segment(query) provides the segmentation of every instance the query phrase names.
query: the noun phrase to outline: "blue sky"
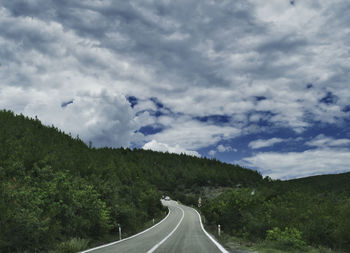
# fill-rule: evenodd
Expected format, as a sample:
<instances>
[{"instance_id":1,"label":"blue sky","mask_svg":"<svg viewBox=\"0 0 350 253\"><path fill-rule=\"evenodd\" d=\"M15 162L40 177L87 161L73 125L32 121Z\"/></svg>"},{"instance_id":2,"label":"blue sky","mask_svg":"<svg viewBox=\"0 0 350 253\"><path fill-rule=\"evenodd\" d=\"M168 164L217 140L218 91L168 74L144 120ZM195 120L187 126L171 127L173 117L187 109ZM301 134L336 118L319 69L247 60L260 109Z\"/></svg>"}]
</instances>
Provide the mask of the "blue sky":
<instances>
[{"instance_id":1,"label":"blue sky","mask_svg":"<svg viewBox=\"0 0 350 253\"><path fill-rule=\"evenodd\" d=\"M324 1L318 0L293 1L285 0L171 1L167 0L153 1L77 1L34 0L28 1L0 1L0 107L40 119L47 125L54 125L99 147L103 146L141 148L214 158L258 170L265 176L283 179L350 171L350 44L349 20L350 2L345 0Z\"/></svg>"}]
</instances>

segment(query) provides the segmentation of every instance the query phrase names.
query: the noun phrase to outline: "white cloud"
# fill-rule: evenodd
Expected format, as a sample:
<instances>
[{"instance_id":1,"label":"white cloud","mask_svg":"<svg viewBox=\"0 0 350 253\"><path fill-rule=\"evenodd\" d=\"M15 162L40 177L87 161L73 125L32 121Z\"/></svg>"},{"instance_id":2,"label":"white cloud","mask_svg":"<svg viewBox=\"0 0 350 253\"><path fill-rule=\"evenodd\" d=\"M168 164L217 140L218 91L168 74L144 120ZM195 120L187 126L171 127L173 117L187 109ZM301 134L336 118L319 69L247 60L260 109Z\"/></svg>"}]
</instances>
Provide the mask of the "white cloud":
<instances>
[{"instance_id":1,"label":"white cloud","mask_svg":"<svg viewBox=\"0 0 350 253\"><path fill-rule=\"evenodd\" d=\"M155 117L152 117L148 111L143 111L145 112L140 113L135 117L135 121L139 124L139 126L149 125L153 125L156 121ZM135 109L134 111L136 111Z\"/></svg>"},{"instance_id":2,"label":"white cloud","mask_svg":"<svg viewBox=\"0 0 350 253\"><path fill-rule=\"evenodd\" d=\"M209 156L215 156L215 155L217 151L215 150L210 150L208 153Z\"/></svg>"},{"instance_id":3,"label":"white cloud","mask_svg":"<svg viewBox=\"0 0 350 253\"><path fill-rule=\"evenodd\" d=\"M110 146L117 147L130 145L131 141L136 141L140 136L133 134L139 128L139 124L134 119L134 114L124 96L119 94L108 94L106 91L94 94L86 93L75 94L73 103L61 108L62 99L54 96L46 98L45 94L35 94L36 100L28 103L25 107L23 111L26 115L33 117L40 114L40 120L45 124L49 125L53 124L67 133L71 133L74 138L77 135L87 142L92 141L93 145L98 147L105 146Z\"/></svg>"},{"instance_id":4,"label":"white cloud","mask_svg":"<svg viewBox=\"0 0 350 253\"><path fill-rule=\"evenodd\" d=\"M208 154L210 156L216 156L214 155L218 152L222 153L225 152L231 152L229 151L237 152L238 150L234 148L231 147L231 146L219 144L216 148L214 151L214 149L209 151Z\"/></svg>"},{"instance_id":5,"label":"white cloud","mask_svg":"<svg viewBox=\"0 0 350 253\"><path fill-rule=\"evenodd\" d=\"M276 138L272 138L270 139L264 140L262 139L256 140L249 143L248 146L253 149L257 149L265 147L270 147L278 143L284 142L285 140L286 139Z\"/></svg>"},{"instance_id":6,"label":"white cloud","mask_svg":"<svg viewBox=\"0 0 350 253\"><path fill-rule=\"evenodd\" d=\"M286 179L304 177L321 174L329 174L350 171L349 163L350 159L350 151L345 149L318 149L314 150L309 150L302 152L297 152L279 153L273 152L259 153L251 157L247 157L241 160L241 164L258 169L264 176L269 176L275 179Z\"/></svg>"},{"instance_id":7,"label":"white cloud","mask_svg":"<svg viewBox=\"0 0 350 253\"><path fill-rule=\"evenodd\" d=\"M148 100L139 100L137 104L134 106L134 110L137 111L151 110L155 110L157 109L155 105L152 101Z\"/></svg>"},{"instance_id":8,"label":"white cloud","mask_svg":"<svg viewBox=\"0 0 350 253\"><path fill-rule=\"evenodd\" d=\"M181 148L179 145L173 146L169 146L168 144L157 142L156 140L152 140L144 145L142 148L146 150L151 150L161 152L166 152L180 154L185 154L193 156L200 157L200 155L198 152L184 149L185 148Z\"/></svg>"},{"instance_id":9,"label":"white cloud","mask_svg":"<svg viewBox=\"0 0 350 253\"><path fill-rule=\"evenodd\" d=\"M232 147L230 146L225 146L221 144L217 146L217 150L220 152L227 152L232 151L236 152L237 151L236 149L232 149Z\"/></svg>"},{"instance_id":10,"label":"white cloud","mask_svg":"<svg viewBox=\"0 0 350 253\"><path fill-rule=\"evenodd\" d=\"M200 122L189 117L185 116L175 118L171 118L167 117L160 117L158 122L165 126L165 129L161 132L157 133L153 135L146 136L147 139L151 140L153 139L161 143L166 143L172 146L178 145L186 149L194 150L216 144L221 140L226 140L231 139L238 136L241 132L240 130L231 126L224 126L209 124L204 122Z\"/></svg>"},{"instance_id":11,"label":"white cloud","mask_svg":"<svg viewBox=\"0 0 350 253\"><path fill-rule=\"evenodd\" d=\"M348 146L350 145L350 139L336 139L332 137L328 137L322 134L319 135L313 139L305 143L306 145L321 148L337 147Z\"/></svg>"}]
</instances>

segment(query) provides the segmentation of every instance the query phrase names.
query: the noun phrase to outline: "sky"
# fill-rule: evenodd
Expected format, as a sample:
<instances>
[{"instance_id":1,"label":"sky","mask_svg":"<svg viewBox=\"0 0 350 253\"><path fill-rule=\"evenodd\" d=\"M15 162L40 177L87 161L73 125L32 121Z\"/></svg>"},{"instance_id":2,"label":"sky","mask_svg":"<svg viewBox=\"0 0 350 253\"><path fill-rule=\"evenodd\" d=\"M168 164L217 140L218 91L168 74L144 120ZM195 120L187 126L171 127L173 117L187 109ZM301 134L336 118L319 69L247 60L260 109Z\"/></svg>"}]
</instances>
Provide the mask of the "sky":
<instances>
[{"instance_id":1,"label":"sky","mask_svg":"<svg viewBox=\"0 0 350 253\"><path fill-rule=\"evenodd\" d=\"M0 108L31 117L37 116L45 125L53 125L96 146L140 148L212 158L257 170L264 176L282 180L321 174L338 173L350 171L350 15L350 2L346 0L268 0L202 0L144 0L140 1L108 0L0 0Z\"/></svg>"}]
</instances>

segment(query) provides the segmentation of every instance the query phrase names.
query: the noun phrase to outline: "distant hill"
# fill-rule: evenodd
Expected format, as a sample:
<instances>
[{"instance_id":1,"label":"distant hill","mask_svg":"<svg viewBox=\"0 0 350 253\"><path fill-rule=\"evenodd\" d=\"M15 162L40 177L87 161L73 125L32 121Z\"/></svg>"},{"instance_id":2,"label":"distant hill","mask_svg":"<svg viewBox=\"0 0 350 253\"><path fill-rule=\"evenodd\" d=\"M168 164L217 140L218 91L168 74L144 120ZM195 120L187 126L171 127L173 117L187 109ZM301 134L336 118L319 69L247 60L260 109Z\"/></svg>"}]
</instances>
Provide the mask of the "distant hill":
<instances>
[{"instance_id":1,"label":"distant hill","mask_svg":"<svg viewBox=\"0 0 350 253\"><path fill-rule=\"evenodd\" d=\"M342 193L346 193L350 194L350 172L346 173L335 174L325 175L321 175L289 180L285 182L285 185L301 188L308 189L321 192L332 192L341 194ZM349 162L349 168L350 166L350 160Z\"/></svg>"},{"instance_id":2,"label":"distant hill","mask_svg":"<svg viewBox=\"0 0 350 253\"><path fill-rule=\"evenodd\" d=\"M188 189L197 193L199 187L233 187L237 184L247 187L254 187L262 183L262 176L255 171L209 159L136 149L93 148L88 146L78 137L73 137L52 126L45 126L37 119L32 119L3 110L0 115L0 252L46 252L51 249L62 247L73 238L83 238L92 245L110 239L110 235L117 233L118 225L123 226L123 232L129 234L134 233L143 227L146 222L161 216L165 211L158 200L163 193L188 201L183 193Z\"/></svg>"}]
</instances>

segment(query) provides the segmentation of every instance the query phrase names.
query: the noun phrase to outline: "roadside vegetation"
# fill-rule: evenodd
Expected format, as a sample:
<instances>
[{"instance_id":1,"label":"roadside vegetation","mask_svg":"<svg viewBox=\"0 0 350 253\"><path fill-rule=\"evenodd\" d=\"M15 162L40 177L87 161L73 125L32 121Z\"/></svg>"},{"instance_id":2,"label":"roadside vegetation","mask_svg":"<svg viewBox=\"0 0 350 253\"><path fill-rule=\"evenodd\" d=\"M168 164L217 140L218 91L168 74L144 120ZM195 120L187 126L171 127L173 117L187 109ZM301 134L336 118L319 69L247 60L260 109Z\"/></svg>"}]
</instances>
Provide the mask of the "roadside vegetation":
<instances>
[{"instance_id":1,"label":"roadside vegetation","mask_svg":"<svg viewBox=\"0 0 350 253\"><path fill-rule=\"evenodd\" d=\"M227 190L216 198L204 200L201 210L206 219L208 225L212 228L221 223L223 233L230 237L240 238L247 242L254 243L256 249L260 252L350 252L350 189L349 185L350 179L350 173L336 175L319 176L287 181L273 181L267 178L256 188L243 188Z\"/></svg>"},{"instance_id":2,"label":"roadside vegetation","mask_svg":"<svg viewBox=\"0 0 350 253\"><path fill-rule=\"evenodd\" d=\"M53 126L49 127L42 125L38 119L31 119L5 110L0 112L0 252L75 252L82 249L118 239L118 226L122 227L123 238L141 230L154 219L158 220L165 216L167 209L163 207L159 201L162 195L169 195L173 198L188 198L184 193L186 189L195 190L200 187L228 187L240 183L247 187L256 185L263 179L258 173L241 167L222 163L218 161L187 156L141 150L103 148L97 149L87 145L77 136L73 138ZM195 197L191 196L187 201L194 201Z\"/></svg>"}]
</instances>

